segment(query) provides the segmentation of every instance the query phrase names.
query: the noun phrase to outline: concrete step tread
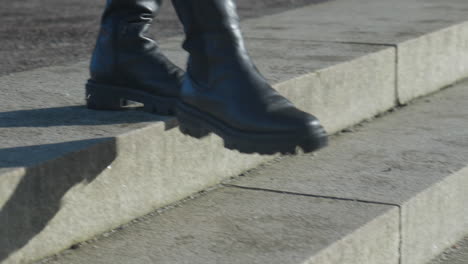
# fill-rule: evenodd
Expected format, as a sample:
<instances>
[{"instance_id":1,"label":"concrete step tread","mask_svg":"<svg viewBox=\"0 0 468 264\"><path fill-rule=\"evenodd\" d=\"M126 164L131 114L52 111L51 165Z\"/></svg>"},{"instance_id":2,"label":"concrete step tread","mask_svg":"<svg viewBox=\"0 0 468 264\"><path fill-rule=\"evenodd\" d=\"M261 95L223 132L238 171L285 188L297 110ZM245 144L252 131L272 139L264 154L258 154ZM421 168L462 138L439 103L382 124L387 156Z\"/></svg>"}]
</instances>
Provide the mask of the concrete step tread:
<instances>
[{"instance_id":1,"label":"concrete step tread","mask_svg":"<svg viewBox=\"0 0 468 264\"><path fill-rule=\"evenodd\" d=\"M106 236L82 245L79 249L67 251L42 263L276 263L396 263L424 263L468 233L468 212L465 205L468 201L468 137L468 107L456 107L468 104L468 81L417 101L410 105L368 123L355 127L353 131L333 137L331 146L313 155L285 157L227 182L220 188L205 193L194 199L177 205L172 208L146 217Z\"/></svg>"},{"instance_id":2,"label":"concrete step tread","mask_svg":"<svg viewBox=\"0 0 468 264\"><path fill-rule=\"evenodd\" d=\"M88 244L77 250L68 251L47 263L206 263L308 263L329 263L322 260L329 258L330 263L337 263L341 259L359 259L363 261L351 263L397 263L392 261L397 256L398 236L398 208L389 206L318 198L269 192L245 190L227 187L219 189L166 212L130 226L96 242ZM347 249L350 244L359 244L359 249L369 250L369 254L365 254ZM336 254L335 250L342 250L343 254ZM388 262L378 262L385 257ZM378 252L378 258L370 252ZM380 236L383 231L388 237ZM367 262L373 258L376 262Z\"/></svg>"},{"instance_id":3,"label":"concrete step tread","mask_svg":"<svg viewBox=\"0 0 468 264\"><path fill-rule=\"evenodd\" d=\"M466 81L453 87L421 100L362 127L357 127L345 136L335 138L328 147L315 156L288 157L281 162L272 165L258 173L254 172L233 182L233 185L248 188L256 188L353 200L368 201L375 203L390 204L401 207L402 239L403 243L401 249L403 263L423 263L454 243L468 232L468 193L468 106L468 82Z\"/></svg>"},{"instance_id":4,"label":"concrete step tread","mask_svg":"<svg viewBox=\"0 0 468 264\"><path fill-rule=\"evenodd\" d=\"M286 11L279 16L273 15L255 19L255 23L250 23L244 26L245 36L260 38L273 38L286 35L288 39L307 40L313 40L331 42L361 43L383 45L399 45L430 33L465 23L468 9L465 0L433 1L407 1L403 0L385 1L363 0L337 0L318 5L312 5L295 10Z\"/></svg>"},{"instance_id":5,"label":"concrete step tread","mask_svg":"<svg viewBox=\"0 0 468 264\"><path fill-rule=\"evenodd\" d=\"M91 111L84 108L84 83L88 77L87 62L81 62L71 66L46 68L1 77L0 124L0 226L11 226L9 233L0 228L0 262L13 263L32 260L51 254L199 191L273 158L256 155L245 155L224 149L219 138L211 136L203 140L195 140L179 134L176 119L156 116L134 110L117 113ZM468 28L459 10L468 9L468 4L460 0L446 0L443 5L429 0L402 1L389 5L386 1L354 0L350 1L332 1L271 16L243 21L249 49L260 69L279 91L301 108L319 117L328 131L333 133L391 109L398 101L406 102L416 97L435 91L468 75ZM162 47L171 59L181 66L185 64L186 54L179 49L181 37L162 40ZM356 41L359 29L365 29L365 36L376 35L376 41ZM335 15L340 23L330 24ZM275 21L281 21L285 27L279 27ZM318 32L331 32L328 37ZM411 31L411 34L396 34ZM343 33L351 30L351 35Z\"/></svg>"}]
</instances>

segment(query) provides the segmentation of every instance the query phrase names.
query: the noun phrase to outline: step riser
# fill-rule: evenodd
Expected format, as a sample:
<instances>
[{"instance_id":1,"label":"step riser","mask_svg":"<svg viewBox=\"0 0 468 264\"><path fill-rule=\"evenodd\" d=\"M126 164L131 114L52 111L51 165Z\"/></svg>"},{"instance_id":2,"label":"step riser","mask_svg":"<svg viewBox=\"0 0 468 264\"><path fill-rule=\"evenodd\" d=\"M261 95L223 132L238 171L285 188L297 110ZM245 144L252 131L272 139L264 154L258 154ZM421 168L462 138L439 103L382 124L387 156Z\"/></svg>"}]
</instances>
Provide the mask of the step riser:
<instances>
[{"instance_id":1,"label":"step riser","mask_svg":"<svg viewBox=\"0 0 468 264\"><path fill-rule=\"evenodd\" d=\"M456 25L397 45L398 49L398 100L402 103L406 103L413 99L436 91L443 87L450 85L468 76L468 22Z\"/></svg>"},{"instance_id":2,"label":"step riser","mask_svg":"<svg viewBox=\"0 0 468 264\"><path fill-rule=\"evenodd\" d=\"M464 237L468 232L468 166L458 172L454 173L435 185L414 197L402 206L402 237L403 241L402 248L402 260L404 264L417 263L426 263L452 245Z\"/></svg>"}]
</instances>

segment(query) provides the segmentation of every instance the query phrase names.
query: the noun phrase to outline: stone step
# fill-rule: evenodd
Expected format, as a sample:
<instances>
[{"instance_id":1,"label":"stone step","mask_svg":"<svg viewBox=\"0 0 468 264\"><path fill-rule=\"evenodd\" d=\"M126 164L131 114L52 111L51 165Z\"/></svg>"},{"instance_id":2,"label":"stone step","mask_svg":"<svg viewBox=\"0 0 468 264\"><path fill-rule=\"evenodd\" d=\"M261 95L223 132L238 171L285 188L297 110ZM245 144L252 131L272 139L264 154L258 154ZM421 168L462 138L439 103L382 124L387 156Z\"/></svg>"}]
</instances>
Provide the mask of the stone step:
<instances>
[{"instance_id":1,"label":"stone step","mask_svg":"<svg viewBox=\"0 0 468 264\"><path fill-rule=\"evenodd\" d=\"M441 254L432 260L428 263L426 264L464 264L468 263L468 236L465 237L465 238L459 241L446 250Z\"/></svg>"},{"instance_id":2,"label":"stone step","mask_svg":"<svg viewBox=\"0 0 468 264\"><path fill-rule=\"evenodd\" d=\"M406 107L334 137L329 147L316 153L282 158L223 183L218 188L204 193L195 198L156 212L59 255L42 261L41 264L114 263L179 263L202 264L213 263L344 264L421 264L425 263L468 233L468 128L468 107L460 107L468 104L468 81L426 98L421 99Z\"/></svg>"},{"instance_id":3,"label":"stone step","mask_svg":"<svg viewBox=\"0 0 468 264\"><path fill-rule=\"evenodd\" d=\"M221 140L214 135L199 141L182 135L177 128L177 121L173 118L155 116L136 110L120 112L98 112L85 109L83 85L87 77L87 62L80 62L72 66L47 68L0 77L1 94L0 101L0 252L0 263L27 262L52 254L197 192L273 158L269 156L245 155L224 149ZM386 111L397 104L439 89L468 75L468 33L463 10L468 9L468 4L461 0L448 0L442 3L426 0L373 1L369 0L343 0L328 2L270 16L242 21L249 49L260 69L279 91L303 109L319 117L329 132L336 132ZM176 63L183 66L186 56L180 48L181 37L161 40L163 48Z\"/></svg>"}]
</instances>

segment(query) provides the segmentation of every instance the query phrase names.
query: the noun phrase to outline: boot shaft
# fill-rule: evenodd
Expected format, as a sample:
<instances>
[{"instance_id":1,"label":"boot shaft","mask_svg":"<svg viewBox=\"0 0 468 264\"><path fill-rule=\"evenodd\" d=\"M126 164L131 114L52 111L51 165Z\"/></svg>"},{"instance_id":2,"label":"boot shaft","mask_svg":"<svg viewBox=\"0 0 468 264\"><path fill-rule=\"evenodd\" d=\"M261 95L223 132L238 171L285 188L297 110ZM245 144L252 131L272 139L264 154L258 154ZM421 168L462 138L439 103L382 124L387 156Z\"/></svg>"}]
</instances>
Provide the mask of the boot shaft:
<instances>
[{"instance_id":1,"label":"boot shaft","mask_svg":"<svg viewBox=\"0 0 468 264\"><path fill-rule=\"evenodd\" d=\"M236 6L233 0L172 0L174 6L181 22L182 22L186 36L183 47L190 54L187 68L187 72L193 76L197 81L207 83L212 75L213 71L219 71L219 69L224 69L255 68L246 50L239 23L239 18L237 14Z\"/></svg>"},{"instance_id":2,"label":"boot shaft","mask_svg":"<svg viewBox=\"0 0 468 264\"><path fill-rule=\"evenodd\" d=\"M231 0L172 0L174 6L187 34L214 33L221 33L226 34L239 27L239 19L235 2Z\"/></svg>"},{"instance_id":3,"label":"boot shaft","mask_svg":"<svg viewBox=\"0 0 468 264\"><path fill-rule=\"evenodd\" d=\"M100 30L92 56L90 68L91 77L95 79L104 79L107 81L111 81L121 65L121 61L125 61L129 57L133 57L150 52L150 51L158 48L156 43L146 35L151 24L161 5L161 0L107 0L105 9L102 16Z\"/></svg>"}]
</instances>

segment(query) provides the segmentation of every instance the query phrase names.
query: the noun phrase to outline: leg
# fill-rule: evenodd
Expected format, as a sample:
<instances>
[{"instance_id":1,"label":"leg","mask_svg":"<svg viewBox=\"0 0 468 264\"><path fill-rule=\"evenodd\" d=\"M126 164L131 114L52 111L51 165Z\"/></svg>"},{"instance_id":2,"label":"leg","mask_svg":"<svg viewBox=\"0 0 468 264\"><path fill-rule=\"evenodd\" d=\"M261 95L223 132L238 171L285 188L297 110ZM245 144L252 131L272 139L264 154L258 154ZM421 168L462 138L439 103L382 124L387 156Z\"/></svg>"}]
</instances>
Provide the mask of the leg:
<instances>
[{"instance_id":1,"label":"leg","mask_svg":"<svg viewBox=\"0 0 468 264\"><path fill-rule=\"evenodd\" d=\"M247 53L241 33L235 6L232 0L172 0L186 33L186 39L183 46L190 54L186 76L182 86L180 102L177 106L177 115L181 124L181 131L196 137L213 131L224 139L226 147L249 153L271 154L276 152L294 153L297 146L308 152L327 145L327 135L317 119L313 116L298 109L289 101L273 89L258 71Z\"/></svg>"},{"instance_id":2,"label":"leg","mask_svg":"<svg viewBox=\"0 0 468 264\"><path fill-rule=\"evenodd\" d=\"M117 110L125 106L127 100L137 101L144 104L146 110L160 114L168 114L172 113L179 96L183 73L180 69L169 61L161 52L156 42L145 36L161 4L161 0L108 0L101 21L101 28L93 54L90 69L91 77L86 86L87 106L92 109Z\"/></svg>"}]
</instances>

